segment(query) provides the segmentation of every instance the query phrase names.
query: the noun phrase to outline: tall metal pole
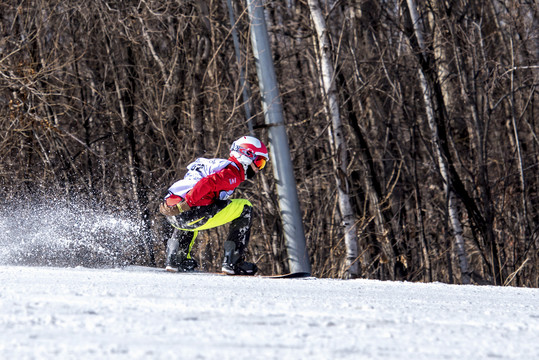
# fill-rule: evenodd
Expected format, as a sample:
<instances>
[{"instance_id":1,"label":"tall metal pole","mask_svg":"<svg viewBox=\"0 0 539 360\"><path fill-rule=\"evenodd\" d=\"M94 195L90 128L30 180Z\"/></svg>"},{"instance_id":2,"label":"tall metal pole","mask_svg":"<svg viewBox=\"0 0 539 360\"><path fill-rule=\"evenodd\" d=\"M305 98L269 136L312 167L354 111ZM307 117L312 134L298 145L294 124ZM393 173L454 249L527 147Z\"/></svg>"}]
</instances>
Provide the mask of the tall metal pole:
<instances>
[{"instance_id":1,"label":"tall metal pole","mask_svg":"<svg viewBox=\"0 0 539 360\"><path fill-rule=\"evenodd\" d=\"M265 20L264 9L262 0L247 0L248 9L251 26L251 39L260 87L266 124L269 130L269 143L274 177L276 181L286 246L288 253L288 260L291 273L303 273L310 274L311 270L306 244L297 191L291 159L287 135L284 123L283 110L274 68L271 49Z\"/></svg>"}]
</instances>

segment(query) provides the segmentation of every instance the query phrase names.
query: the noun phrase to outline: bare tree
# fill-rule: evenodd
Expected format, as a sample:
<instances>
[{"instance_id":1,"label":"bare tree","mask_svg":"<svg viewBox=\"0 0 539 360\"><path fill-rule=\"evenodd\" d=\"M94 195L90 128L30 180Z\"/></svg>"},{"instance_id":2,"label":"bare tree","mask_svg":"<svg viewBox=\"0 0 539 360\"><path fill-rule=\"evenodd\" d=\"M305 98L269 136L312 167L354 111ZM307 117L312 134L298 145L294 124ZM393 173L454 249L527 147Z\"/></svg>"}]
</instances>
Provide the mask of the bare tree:
<instances>
[{"instance_id":1,"label":"bare tree","mask_svg":"<svg viewBox=\"0 0 539 360\"><path fill-rule=\"evenodd\" d=\"M464 242L462 225L459 217L456 196L452 187L452 180L449 174L449 170L447 162L447 153L443 149L439 133L439 124L436 118L434 109L433 100L434 95L432 87L427 80L427 76L422 68L419 66L418 71L428 123L431 133L433 148L439 171L444 183L444 189L447 199L447 205L450 225L452 226L455 239L456 249L459 260L462 280L462 284L470 284L470 271ZM426 63L426 48L422 31L422 24L417 11L416 5L414 0L407 0L409 14L413 25L415 40L420 51L419 56L423 57L422 61Z\"/></svg>"},{"instance_id":2,"label":"bare tree","mask_svg":"<svg viewBox=\"0 0 539 360\"><path fill-rule=\"evenodd\" d=\"M344 2L276 0L266 4L266 16L292 160L313 275L323 277L363 276L368 278L455 282L469 282L539 287L539 171L537 32L538 10L533 2L523 0L430 2L365 0ZM237 35L234 41L227 2L163 0L149 1L4 1L0 3L0 197L9 201L20 198L33 202L51 199L76 206L81 202L133 217L144 230L133 235L128 262L162 265L165 234L155 207L168 185L182 175L185 165L199 156L226 157L229 143L249 130L248 119L256 134L267 140L268 129L262 120L261 98L251 46L248 13L245 2L233 2ZM266 170L263 182L252 182L237 191L256 206L259 221L254 222L251 257L265 273L284 271L286 261L274 177ZM202 234L194 252L210 269L218 267L224 228ZM244 104L250 103L250 119L245 118ZM252 88L249 96L243 94L247 85Z\"/></svg>"},{"instance_id":3,"label":"bare tree","mask_svg":"<svg viewBox=\"0 0 539 360\"><path fill-rule=\"evenodd\" d=\"M309 6L314 25L317 32L317 39L320 62L322 88L326 102L328 116L331 120L332 126L329 132L329 138L334 154L333 159L336 177L336 182L339 201L339 208L342 217L347 256L346 257L346 271L349 277L354 278L359 276L358 252L358 248L356 224L356 218L353 211L349 195L350 187L348 180L348 154L346 142L343 132L344 131L339 108L338 94L336 89L335 72L332 61L332 52L329 40L328 30L318 0L308 0Z\"/></svg>"}]
</instances>

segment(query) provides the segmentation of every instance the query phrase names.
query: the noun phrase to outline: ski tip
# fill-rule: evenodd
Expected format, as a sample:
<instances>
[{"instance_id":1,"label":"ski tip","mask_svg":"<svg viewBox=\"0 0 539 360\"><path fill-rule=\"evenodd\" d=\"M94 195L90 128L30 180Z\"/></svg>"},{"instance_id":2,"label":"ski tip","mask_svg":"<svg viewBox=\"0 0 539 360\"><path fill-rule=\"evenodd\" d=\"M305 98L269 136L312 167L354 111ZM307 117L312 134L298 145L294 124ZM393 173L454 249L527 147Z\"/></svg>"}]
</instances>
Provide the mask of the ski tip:
<instances>
[{"instance_id":1,"label":"ski tip","mask_svg":"<svg viewBox=\"0 0 539 360\"><path fill-rule=\"evenodd\" d=\"M286 274L276 275L263 276L263 277L270 278L304 278L309 277L312 275L310 273L304 272L298 272L294 273L290 273Z\"/></svg>"}]
</instances>

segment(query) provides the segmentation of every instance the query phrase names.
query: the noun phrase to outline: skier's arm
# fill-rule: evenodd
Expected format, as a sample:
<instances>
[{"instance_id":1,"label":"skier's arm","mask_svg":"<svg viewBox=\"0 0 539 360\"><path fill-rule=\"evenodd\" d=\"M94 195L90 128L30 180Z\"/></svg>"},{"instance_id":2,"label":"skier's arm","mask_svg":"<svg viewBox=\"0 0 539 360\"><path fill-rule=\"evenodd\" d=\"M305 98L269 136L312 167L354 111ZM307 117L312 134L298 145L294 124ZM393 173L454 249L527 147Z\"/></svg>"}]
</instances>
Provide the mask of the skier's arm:
<instances>
[{"instance_id":1,"label":"skier's arm","mask_svg":"<svg viewBox=\"0 0 539 360\"><path fill-rule=\"evenodd\" d=\"M190 207L197 206L197 203L203 198L209 195L213 197L213 194L223 190L233 190L238 186L241 180L235 172L230 168L228 167L218 172L210 175L200 180L185 196L185 200Z\"/></svg>"}]
</instances>

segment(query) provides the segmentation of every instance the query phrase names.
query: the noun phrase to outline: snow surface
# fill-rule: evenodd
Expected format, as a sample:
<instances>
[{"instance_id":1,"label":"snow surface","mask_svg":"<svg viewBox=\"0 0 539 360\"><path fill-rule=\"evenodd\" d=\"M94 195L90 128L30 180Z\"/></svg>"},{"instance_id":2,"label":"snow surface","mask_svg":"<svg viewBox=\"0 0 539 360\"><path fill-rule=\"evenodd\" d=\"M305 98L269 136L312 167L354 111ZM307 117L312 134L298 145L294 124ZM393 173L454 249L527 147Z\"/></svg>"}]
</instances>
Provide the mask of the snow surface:
<instances>
[{"instance_id":1,"label":"snow surface","mask_svg":"<svg viewBox=\"0 0 539 360\"><path fill-rule=\"evenodd\" d=\"M222 276L206 274L175 274L152 268L132 267L106 269L10 266L0 266L0 359L539 359L539 289L388 282L370 280L300 279L276 279Z\"/></svg>"}]
</instances>

